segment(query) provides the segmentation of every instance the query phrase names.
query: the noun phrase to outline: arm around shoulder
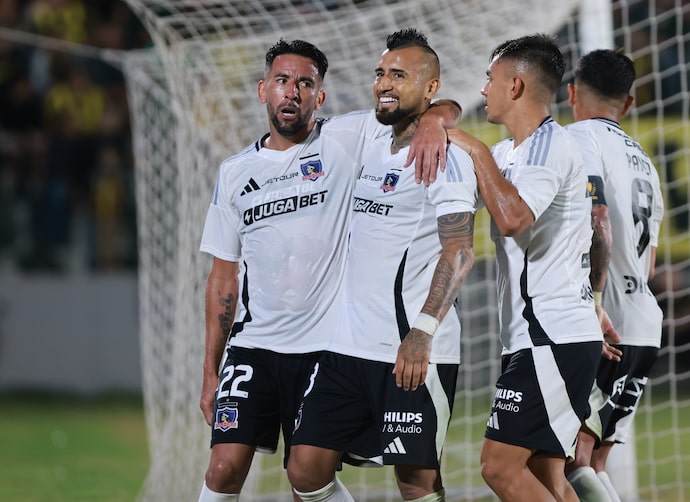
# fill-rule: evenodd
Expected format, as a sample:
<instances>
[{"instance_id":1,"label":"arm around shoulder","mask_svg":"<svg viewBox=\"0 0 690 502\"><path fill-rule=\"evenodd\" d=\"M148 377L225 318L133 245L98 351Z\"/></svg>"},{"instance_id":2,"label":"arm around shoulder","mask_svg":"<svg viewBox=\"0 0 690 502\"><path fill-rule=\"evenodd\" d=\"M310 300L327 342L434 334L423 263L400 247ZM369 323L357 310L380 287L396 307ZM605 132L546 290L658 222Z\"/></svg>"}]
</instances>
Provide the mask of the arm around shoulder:
<instances>
[{"instance_id":1,"label":"arm around shoulder","mask_svg":"<svg viewBox=\"0 0 690 502\"><path fill-rule=\"evenodd\" d=\"M483 201L492 218L502 235L511 236L519 234L529 227L535 220L534 215L529 207L520 195L516 187L503 176L487 145L477 138L459 129L448 131L449 140L467 152L474 162L479 191Z\"/></svg>"},{"instance_id":2,"label":"arm around shoulder","mask_svg":"<svg viewBox=\"0 0 690 502\"><path fill-rule=\"evenodd\" d=\"M428 108L419 118L419 122L411 142L408 155L406 160L405 167L409 166L415 161L415 178L417 183L423 183L427 186L435 181L438 169L444 172L446 163L447 130L455 128L462 112L460 105L452 100L439 100Z\"/></svg>"}]
</instances>

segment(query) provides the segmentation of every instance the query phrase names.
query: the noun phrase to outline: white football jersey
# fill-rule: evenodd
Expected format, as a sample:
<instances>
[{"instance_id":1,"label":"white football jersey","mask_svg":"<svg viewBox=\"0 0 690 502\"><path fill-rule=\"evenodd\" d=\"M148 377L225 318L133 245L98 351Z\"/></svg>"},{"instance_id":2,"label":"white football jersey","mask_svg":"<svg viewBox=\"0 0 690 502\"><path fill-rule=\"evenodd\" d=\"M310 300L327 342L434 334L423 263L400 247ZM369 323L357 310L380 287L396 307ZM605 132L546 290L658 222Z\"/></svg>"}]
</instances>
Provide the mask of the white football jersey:
<instances>
[{"instance_id":1,"label":"white football jersey","mask_svg":"<svg viewBox=\"0 0 690 502\"><path fill-rule=\"evenodd\" d=\"M503 237L492 223L492 237L496 244L497 272L497 287L501 337L504 353L511 353L533 346L603 340L595 312L589 279L589 251L591 244L591 201L588 197L587 178L582 158L577 145L564 128L549 118L542 125L515 149L513 139L501 141L492 148L493 156L504 175L517 189L520 196L530 208L536 221L520 234L512 237Z\"/></svg>"},{"instance_id":2,"label":"white football jersey","mask_svg":"<svg viewBox=\"0 0 690 502\"><path fill-rule=\"evenodd\" d=\"M284 151L263 148L260 141L221 163L200 246L201 250L221 259L241 263L240 288L234 332L228 343L234 346L266 349L281 353L305 353L324 349L339 323L334 311L338 296L344 294L343 283L354 179L361 165L361 156L368 143L377 136L391 130L376 120L373 109L318 121L309 137L302 143Z\"/></svg>"},{"instance_id":3,"label":"white football jersey","mask_svg":"<svg viewBox=\"0 0 690 502\"><path fill-rule=\"evenodd\" d=\"M647 280L651 259L650 248L658 246L658 237L664 209L658 173L650 158L640 145L623 131L618 123L604 119L590 119L571 124L566 128L580 145L591 185L597 190L591 196L608 206L613 240L606 286L603 297L603 305L625 345L660 347L662 327L662 312L647 284Z\"/></svg>"},{"instance_id":4,"label":"white football jersey","mask_svg":"<svg viewBox=\"0 0 690 502\"><path fill-rule=\"evenodd\" d=\"M403 168L409 149L403 149L396 154L390 154L391 136L387 135L376 140L365 154L364 166L356 182L346 279L346 307L342 317L349 317L350 329L332 339L329 350L339 353L382 362L394 363L401 340L408 332L427 298L432 278L441 250L438 234L437 218L445 214L468 212L474 213L477 201L477 186L473 163L467 153L452 144L448 149L446 170L428 188L414 181L414 167ZM441 323L433 339L431 363L460 363L460 323L455 308L451 308Z\"/></svg>"}]
</instances>

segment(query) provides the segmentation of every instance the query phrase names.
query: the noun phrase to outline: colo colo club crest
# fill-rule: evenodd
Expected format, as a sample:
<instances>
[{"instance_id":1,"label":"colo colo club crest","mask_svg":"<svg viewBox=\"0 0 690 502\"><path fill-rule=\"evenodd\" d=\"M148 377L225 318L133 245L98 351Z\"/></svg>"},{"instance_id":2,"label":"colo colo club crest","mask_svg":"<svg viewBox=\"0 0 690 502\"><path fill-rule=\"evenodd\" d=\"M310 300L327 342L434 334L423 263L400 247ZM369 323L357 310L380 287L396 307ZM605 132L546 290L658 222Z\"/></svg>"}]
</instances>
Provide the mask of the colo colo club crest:
<instances>
[{"instance_id":1,"label":"colo colo club crest","mask_svg":"<svg viewBox=\"0 0 690 502\"><path fill-rule=\"evenodd\" d=\"M387 173L380 188L385 192L394 191L397 184L399 180L399 175L394 173Z\"/></svg>"},{"instance_id":2,"label":"colo colo club crest","mask_svg":"<svg viewBox=\"0 0 690 502\"><path fill-rule=\"evenodd\" d=\"M301 164L300 168L303 175L303 180L307 180L316 181L320 177L324 175L323 169L321 160L311 160L303 164Z\"/></svg>"}]
</instances>

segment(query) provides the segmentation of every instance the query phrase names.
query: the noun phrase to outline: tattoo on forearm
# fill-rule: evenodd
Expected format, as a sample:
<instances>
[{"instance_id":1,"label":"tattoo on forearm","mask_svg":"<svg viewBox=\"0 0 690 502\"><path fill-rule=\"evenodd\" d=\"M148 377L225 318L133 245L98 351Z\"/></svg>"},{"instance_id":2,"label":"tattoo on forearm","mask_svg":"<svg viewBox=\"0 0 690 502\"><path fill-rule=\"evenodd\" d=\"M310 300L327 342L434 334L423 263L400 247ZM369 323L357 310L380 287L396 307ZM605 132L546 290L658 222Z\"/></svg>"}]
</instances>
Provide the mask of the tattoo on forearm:
<instances>
[{"instance_id":1,"label":"tattoo on forearm","mask_svg":"<svg viewBox=\"0 0 690 502\"><path fill-rule=\"evenodd\" d=\"M443 252L436 267L432 281L431 287L425 309L430 311L434 314L448 307L455 301L462 283L474 264L473 243L473 237L474 215L470 213L459 213L442 216L438 220L439 237L444 249L452 247L452 252Z\"/></svg>"},{"instance_id":2,"label":"tattoo on forearm","mask_svg":"<svg viewBox=\"0 0 690 502\"><path fill-rule=\"evenodd\" d=\"M590 250L591 266L590 279L591 283L595 288L603 286L602 282L605 280L608 264L609 264L611 255L610 248L605 238L601 238L601 236L598 232L594 232L592 239L592 244Z\"/></svg>"},{"instance_id":3,"label":"tattoo on forearm","mask_svg":"<svg viewBox=\"0 0 690 502\"><path fill-rule=\"evenodd\" d=\"M235 311L236 299L232 293L224 297L219 299L219 303L223 309L222 313L218 315L219 324L223 333L229 333L234 319Z\"/></svg>"},{"instance_id":4,"label":"tattoo on forearm","mask_svg":"<svg viewBox=\"0 0 690 502\"><path fill-rule=\"evenodd\" d=\"M590 252L591 265L590 276L590 280L592 287L596 290L602 290L606 283L607 271L611 256L612 237L608 214L606 206L596 205L592 211L592 227L593 231Z\"/></svg>"}]
</instances>

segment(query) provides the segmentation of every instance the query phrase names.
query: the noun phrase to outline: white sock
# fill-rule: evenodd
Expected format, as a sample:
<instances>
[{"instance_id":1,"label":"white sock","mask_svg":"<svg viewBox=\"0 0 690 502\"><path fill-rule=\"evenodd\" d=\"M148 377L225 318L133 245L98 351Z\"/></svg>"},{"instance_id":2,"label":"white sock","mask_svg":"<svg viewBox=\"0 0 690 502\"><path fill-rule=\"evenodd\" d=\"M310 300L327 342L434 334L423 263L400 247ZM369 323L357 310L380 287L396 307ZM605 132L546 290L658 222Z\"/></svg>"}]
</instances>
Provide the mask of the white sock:
<instances>
[{"instance_id":1,"label":"white sock","mask_svg":"<svg viewBox=\"0 0 690 502\"><path fill-rule=\"evenodd\" d=\"M614 487L608 475L605 471L601 471L596 473L600 481L605 488L609 495L611 502L622 502Z\"/></svg>"},{"instance_id":2,"label":"white sock","mask_svg":"<svg viewBox=\"0 0 690 502\"><path fill-rule=\"evenodd\" d=\"M201 492L198 499L198 502L239 502L239 494L228 494L215 492L209 489L204 482Z\"/></svg>"},{"instance_id":3,"label":"white sock","mask_svg":"<svg viewBox=\"0 0 690 502\"><path fill-rule=\"evenodd\" d=\"M294 490L295 493L305 502L354 502L354 499L347 489L336 476L333 481L332 481L322 488L312 492L301 492Z\"/></svg>"},{"instance_id":4,"label":"white sock","mask_svg":"<svg viewBox=\"0 0 690 502\"><path fill-rule=\"evenodd\" d=\"M567 476L568 480L578 496L581 502L611 502L608 492L600 480L593 468L588 466L584 466L576 469Z\"/></svg>"},{"instance_id":5,"label":"white sock","mask_svg":"<svg viewBox=\"0 0 690 502\"><path fill-rule=\"evenodd\" d=\"M410 500L405 502L445 502L445 490L441 489L440 491L425 495L425 496Z\"/></svg>"}]
</instances>

